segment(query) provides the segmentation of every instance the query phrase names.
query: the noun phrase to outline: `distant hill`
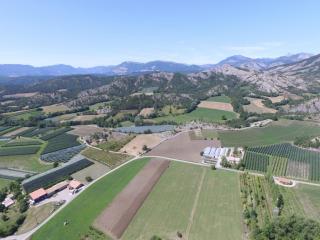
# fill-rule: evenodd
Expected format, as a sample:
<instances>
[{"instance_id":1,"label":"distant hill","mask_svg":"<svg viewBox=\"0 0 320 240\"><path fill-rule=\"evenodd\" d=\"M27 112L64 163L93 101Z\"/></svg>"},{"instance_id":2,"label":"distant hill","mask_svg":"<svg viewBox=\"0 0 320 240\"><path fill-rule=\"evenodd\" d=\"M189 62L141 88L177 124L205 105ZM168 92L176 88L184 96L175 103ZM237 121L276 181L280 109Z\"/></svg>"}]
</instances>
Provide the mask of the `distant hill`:
<instances>
[{"instance_id":1,"label":"distant hill","mask_svg":"<svg viewBox=\"0 0 320 240\"><path fill-rule=\"evenodd\" d=\"M99 66L88 68L76 68L69 65L62 65L64 64L39 67L35 67L30 65L8 64L4 64L0 65L0 76L18 77L21 76L60 76L64 75L87 74L93 74L116 75L124 75L136 73L155 72L157 71L162 72L179 72L186 73L197 72L203 70L202 66L184 64L166 61L154 61L145 63L131 62L124 62L118 65L112 66Z\"/></svg>"},{"instance_id":2,"label":"distant hill","mask_svg":"<svg viewBox=\"0 0 320 240\"><path fill-rule=\"evenodd\" d=\"M299 91L318 92L320 89L320 54L297 62L280 65L268 68L269 69L262 69L258 70L239 67L226 64L221 66L215 67L212 71L216 73L221 73L225 75L231 75L239 77L243 81L253 84L260 90L268 92L278 92L290 90L291 91Z\"/></svg>"},{"instance_id":3,"label":"distant hill","mask_svg":"<svg viewBox=\"0 0 320 240\"><path fill-rule=\"evenodd\" d=\"M298 54L283 56L275 58L250 58L240 55L235 55L227 58L221 61L217 64L212 67L218 67L222 66L226 64L236 67L258 70L264 70L273 67L285 64L288 64L300 61L308 58L314 55L307 53L298 53Z\"/></svg>"},{"instance_id":4,"label":"distant hill","mask_svg":"<svg viewBox=\"0 0 320 240\"><path fill-rule=\"evenodd\" d=\"M0 64L0 76L5 77L38 76L57 76L68 75L91 74L116 75L121 75L136 74L152 72L169 72L174 73L178 72L183 73L194 73L209 69L221 67L226 64L236 67L258 70L264 70L268 68L278 66L284 64L290 64L307 58L313 55L304 53L303 53L299 53L299 54L284 56L276 58L260 58L254 59L239 55L232 56L225 59L216 64L192 65L167 61L152 61L144 63L127 61L118 65L102 66L98 66L87 68L75 67L63 64L39 67L35 67L30 65L12 64Z\"/></svg>"}]
</instances>

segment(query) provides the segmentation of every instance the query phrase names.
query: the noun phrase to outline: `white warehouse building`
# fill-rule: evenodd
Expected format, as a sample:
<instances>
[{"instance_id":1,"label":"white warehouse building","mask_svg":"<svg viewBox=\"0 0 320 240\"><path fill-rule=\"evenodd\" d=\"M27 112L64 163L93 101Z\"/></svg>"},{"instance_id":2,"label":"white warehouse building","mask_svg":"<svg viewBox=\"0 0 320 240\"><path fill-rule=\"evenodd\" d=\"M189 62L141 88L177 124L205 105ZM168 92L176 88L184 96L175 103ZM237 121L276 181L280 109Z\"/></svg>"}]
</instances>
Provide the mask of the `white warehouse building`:
<instances>
[{"instance_id":1,"label":"white warehouse building","mask_svg":"<svg viewBox=\"0 0 320 240\"><path fill-rule=\"evenodd\" d=\"M220 159L224 156L226 157L228 153L229 148L219 147L206 147L203 151L203 162L209 164L214 164Z\"/></svg>"}]
</instances>

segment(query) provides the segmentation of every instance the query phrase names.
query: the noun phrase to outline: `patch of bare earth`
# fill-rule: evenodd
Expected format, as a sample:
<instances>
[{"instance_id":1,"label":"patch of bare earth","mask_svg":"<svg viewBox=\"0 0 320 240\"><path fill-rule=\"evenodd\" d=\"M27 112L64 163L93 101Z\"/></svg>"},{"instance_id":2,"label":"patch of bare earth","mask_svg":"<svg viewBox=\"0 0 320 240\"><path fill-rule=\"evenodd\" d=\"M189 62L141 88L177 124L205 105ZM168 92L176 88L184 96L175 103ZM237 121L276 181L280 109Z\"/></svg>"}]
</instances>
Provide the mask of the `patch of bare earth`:
<instances>
[{"instance_id":1,"label":"patch of bare earth","mask_svg":"<svg viewBox=\"0 0 320 240\"><path fill-rule=\"evenodd\" d=\"M280 96L274 97L268 97L268 99L270 99L272 103L278 103L285 99L285 97L281 95Z\"/></svg>"},{"instance_id":2,"label":"patch of bare earth","mask_svg":"<svg viewBox=\"0 0 320 240\"><path fill-rule=\"evenodd\" d=\"M151 160L130 182L116 197L112 202L98 217L94 222L94 227L108 235L116 239L120 238L130 223L136 213L142 205L154 186L157 182L166 169L169 167L170 161L164 160Z\"/></svg>"},{"instance_id":3,"label":"patch of bare earth","mask_svg":"<svg viewBox=\"0 0 320 240\"><path fill-rule=\"evenodd\" d=\"M52 104L54 105L43 106L42 108L45 113L48 113L63 112L71 109L67 106L63 104Z\"/></svg>"},{"instance_id":4,"label":"patch of bare earth","mask_svg":"<svg viewBox=\"0 0 320 240\"><path fill-rule=\"evenodd\" d=\"M22 98L26 98L35 96L35 95L39 93L37 92L32 92L30 93L20 93L8 95L4 95L3 98L17 98L15 99Z\"/></svg>"},{"instance_id":5,"label":"patch of bare earth","mask_svg":"<svg viewBox=\"0 0 320 240\"><path fill-rule=\"evenodd\" d=\"M151 149L158 145L162 140L162 137L158 134L142 134L137 136L133 139L127 144L122 148L121 148L120 152L121 152L136 156L144 152L143 150L143 146L145 145L149 148Z\"/></svg>"},{"instance_id":6,"label":"patch of bare earth","mask_svg":"<svg viewBox=\"0 0 320 240\"><path fill-rule=\"evenodd\" d=\"M71 120L74 121L90 121L96 118L106 116L106 114L100 114L98 115L82 115L76 116Z\"/></svg>"},{"instance_id":7,"label":"patch of bare earth","mask_svg":"<svg viewBox=\"0 0 320 240\"><path fill-rule=\"evenodd\" d=\"M19 128L15 130L8 133L4 134L5 137L10 137L18 135L18 134L23 132L27 130L28 129L30 128L28 127L23 127Z\"/></svg>"},{"instance_id":8,"label":"patch of bare earth","mask_svg":"<svg viewBox=\"0 0 320 240\"><path fill-rule=\"evenodd\" d=\"M139 115L144 116L142 117L147 117L153 113L154 112L154 108L144 108L140 111Z\"/></svg>"},{"instance_id":9,"label":"patch of bare earth","mask_svg":"<svg viewBox=\"0 0 320 240\"><path fill-rule=\"evenodd\" d=\"M203 149L208 146L218 147L222 146L219 140L191 140L187 131L183 133L179 134L174 137L164 141L149 152L145 155L154 156L161 156L171 158L193 162L199 162L203 161L200 154Z\"/></svg>"},{"instance_id":10,"label":"patch of bare earth","mask_svg":"<svg viewBox=\"0 0 320 240\"><path fill-rule=\"evenodd\" d=\"M229 111L233 112L233 108L231 104L229 103L218 102L206 101L201 101L198 105L199 108L215 109L220 110Z\"/></svg>"},{"instance_id":11,"label":"patch of bare earth","mask_svg":"<svg viewBox=\"0 0 320 240\"><path fill-rule=\"evenodd\" d=\"M263 101L262 99L248 98L248 99L250 102L250 104L244 106L244 110L248 112L253 112L261 114L262 113L276 113L277 111L275 109L269 108L264 105L262 101Z\"/></svg>"},{"instance_id":12,"label":"patch of bare earth","mask_svg":"<svg viewBox=\"0 0 320 240\"><path fill-rule=\"evenodd\" d=\"M68 133L70 133L75 135L84 137L85 136L89 136L95 133L104 132L104 128L99 127L96 125L80 125L76 126L72 126L73 130Z\"/></svg>"}]
</instances>

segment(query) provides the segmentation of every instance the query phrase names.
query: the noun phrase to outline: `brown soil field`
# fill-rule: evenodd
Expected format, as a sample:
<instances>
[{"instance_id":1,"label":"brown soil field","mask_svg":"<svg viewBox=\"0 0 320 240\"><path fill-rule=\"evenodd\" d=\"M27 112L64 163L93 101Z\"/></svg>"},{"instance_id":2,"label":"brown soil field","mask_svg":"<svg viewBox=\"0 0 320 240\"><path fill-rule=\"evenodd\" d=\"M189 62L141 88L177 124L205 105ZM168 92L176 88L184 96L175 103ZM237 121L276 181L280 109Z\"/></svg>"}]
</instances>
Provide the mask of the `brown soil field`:
<instances>
[{"instance_id":1,"label":"brown soil field","mask_svg":"<svg viewBox=\"0 0 320 240\"><path fill-rule=\"evenodd\" d=\"M30 128L28 127L22 127L20 128L19 128L15 130L8 133L4 134L5 137L11 137L16 135Z\"/></svg>"},{"instance_id":2,"label":"brown soil field","mask_svg":"<svg viewBox=\"0 0 320 240\"><path fill-rule=\"evenodd\" d=\"M108 235L116 239L120 238L130 223L136 213L142 205L145 200L152 189L166 169L169 167L170 161L164 160L151 160L130 182L116 197L112 202L98 217L94 222L94 227Z\"/></svg>"},{"instance_id":3,"label":"brown soil field","mask_svg":"<svg viewBox=\"0 0 320 240\"><path fill-rule=\"evenodd\" d=\"M82 115L76 116L72 119L70 120L75 121L89 121L94 119L95 118L102 117L106 115L104 114L101 114L97 115Z\"/></svg>"},{"instance_id":4,"label":"brown soil field","mask_svg":"<svg viewBox=\"0 0 320 240\"><path fill-rule=\"evenodd\" d=\"M37 92L33 92L29 93L20 93L8 95L4 95L3 98L21 98L25 97L26 98L34 96L39 93Z\"/></svg>"},{"instance_id":5,"label":"brown soil field","mask_svg":"<svg viewBox=\"0 0 320 240\"><path fill-rule=\"evenodd\" d=\"M229 103L218 102L206 101L201 101L198 105L199 108L215 109L220 110L229 111L233 112L233 108L231 104Z\"/></svg>"},{"instance_id":6,"label":"brown soil field","mask_svg":"<svg viewBox=\"0 0 320 240\"><path fill-rule=\"evenodd\" d=\"M52 104L54 105L43 106L42 108L45 113L63 112L64 111L69 110L71 109L67 106L63 104Z\"/></svg>"},{"instance_id":7,"label":"brown soil field","mask_svg":"<svg viewBox=\"0 0 320 240\"><path fill-rule=\"evenodd\" d=\"M270 99L272 103L276 103L280 102L285 99L285 97L280 95L281 96L273 97L268 97L268 99Z\"/></svg>"},{"instance_id":8,"label":"brown soil field","mask_svg":"<svg viewBox=\"0 0 320 240\"><path fill-rule=\"evenodd\" d=\"M140 111L139 115L146 117L153 113L154 112L154 108L144 108Z\"/></svg>"},{"instance_id":9,"label":"brown soil field","mask_svg":"<svg viewBox=\"0 0 320 240\"><path fill-rule=\"evenodd\" d=\"M250 102L250 104L249 105L245 105L243 106L245 111L250 112L255 112L260 114L263 113L274 113L278 112L274 109L266 107L262 102L263 101L262 99L248 98L247 98Z\"/></svg>"},{"instance_id":10,"label":"brown soil field","mask_svg":"<svg viewBox=\"0 0 320 240\"><path fill-rule=\"evenodd\" d=\"M191 140L187 131L178 135L163 142L146 154L148 156L161 156L183 160L193 162L201 162L201 158L200 153L205 147L209 146L220 147L221 145L220 141L216 140Z\"/></svg>"},{"instance_id":11,"label":"brown soil field","mask_svg":"<svg viewBox=\"0 0 320 240\"><path fill-rule=\"evenodd\" d=\"M80 125L76 126L72 126L73 130L69 132L69 133L80 136L88 136L95 133L99 132L103 132L104 130L104 129L99 127L96 125Z\"/></svg>"},{"instance_id":12,"label":"brown soil field","mask_svg":"<svg viewBox=\"0 0 320 240\"><path fill-rule=\"evenodd\" d=\"M142 149L145 144L148 148L153 148L157 145L162 141L162 139L159 134L140 134L142 135L138 135L122 148L120 151L121 152L127 153L131 155L138 155L144 151Z\"/></svg>"}]
</instances>

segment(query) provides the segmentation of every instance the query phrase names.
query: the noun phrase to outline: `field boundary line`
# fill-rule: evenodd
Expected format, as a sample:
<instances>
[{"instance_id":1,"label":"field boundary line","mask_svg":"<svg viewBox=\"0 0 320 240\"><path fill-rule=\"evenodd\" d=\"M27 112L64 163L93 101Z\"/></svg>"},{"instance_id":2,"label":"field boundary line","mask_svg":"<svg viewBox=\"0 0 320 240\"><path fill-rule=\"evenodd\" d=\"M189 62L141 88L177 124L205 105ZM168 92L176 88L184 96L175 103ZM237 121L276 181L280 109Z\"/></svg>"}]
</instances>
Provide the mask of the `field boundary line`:
<instances>
[{"instance_id":1,"label":"field boundary line","mask_svg":"<svg viewBox=\"0 0 320 240\"><path fill-rule=\"evenodd\" d=\"M186 231L186 240L188 240L190 231L193 223L193 219L197 208L199 199L203 184L206 173L206 169L204 168L202 172L201 178L198 187L196 195L191 212L189 219L188 225Z\"/></svg>"}]
</instances>

